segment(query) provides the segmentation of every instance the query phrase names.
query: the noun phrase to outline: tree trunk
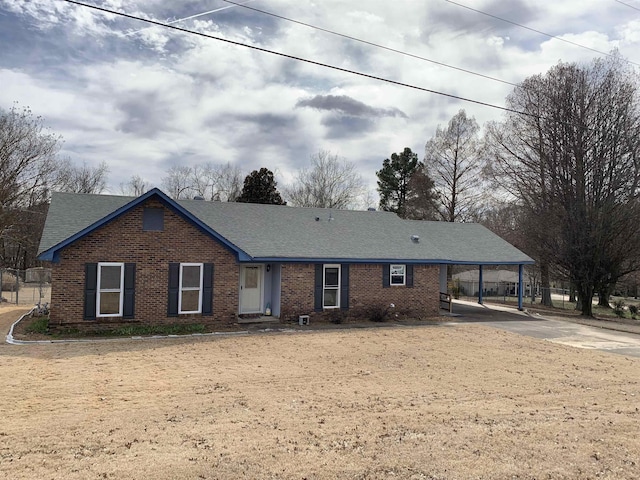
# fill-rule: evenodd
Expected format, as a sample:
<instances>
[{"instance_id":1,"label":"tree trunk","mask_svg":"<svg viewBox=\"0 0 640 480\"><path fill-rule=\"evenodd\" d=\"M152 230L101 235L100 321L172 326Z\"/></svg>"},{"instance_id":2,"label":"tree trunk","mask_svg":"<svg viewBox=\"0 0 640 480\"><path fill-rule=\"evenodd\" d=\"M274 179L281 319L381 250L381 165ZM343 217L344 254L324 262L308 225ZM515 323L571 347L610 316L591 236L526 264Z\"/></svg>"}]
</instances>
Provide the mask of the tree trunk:
<instances>
[{"instance_id":1,"label":"tree trunk","mask_svg":"<svg viewBox=\"0 0 640 480\"><path fill-rule=\"evenodd\" d=\"M547 260L541 262L540 269L541 276L542 294L541 301L542 305L549 306L553 306L551 297L550 284L550 279L549 266Z\"/></svg>"},{"instance_id":2,"label":"tree trunk","mask_svg":"<svg viewBox=\"0 0 640 480\"><path fill-rule=\"evenodd\" d=\"M577 302L575 286L572 281L569 284L569 300L567 300L571 303Z\"/></svg>"},{"instance_id":3,"label":"tree trunk","mask_svg":"<svg viewBox=\"0 0 640 480\"><path fill-rule=\"evenodd\" d=\"M578 284L576 289L580 300L579 305L580 305L581 315L591 317L593 316L592 305L593 298L594 292L594 288L590 285L582 284Z\"/></svg>"},{"instance_id":4,"label":"tree trunk","mask_svg":"<svg viewBox=\"0 0 640 480\"><path fill-rule=\"evenodd\" d=\"M611 308L610 303L611 286L607 285L599 289L599 299L598 306L601 306L607 308Z\"/></svg>"},{"instance_id":5,"label":"tree trunk","mask_svg":"<svg viewBox=\"0 0 640 480\"><path fill-rule=\"evenodd\" d=\"M536 299L536 285L534 282L531 286L531 304L534 304Z\"/></svg>"}]
</instances>

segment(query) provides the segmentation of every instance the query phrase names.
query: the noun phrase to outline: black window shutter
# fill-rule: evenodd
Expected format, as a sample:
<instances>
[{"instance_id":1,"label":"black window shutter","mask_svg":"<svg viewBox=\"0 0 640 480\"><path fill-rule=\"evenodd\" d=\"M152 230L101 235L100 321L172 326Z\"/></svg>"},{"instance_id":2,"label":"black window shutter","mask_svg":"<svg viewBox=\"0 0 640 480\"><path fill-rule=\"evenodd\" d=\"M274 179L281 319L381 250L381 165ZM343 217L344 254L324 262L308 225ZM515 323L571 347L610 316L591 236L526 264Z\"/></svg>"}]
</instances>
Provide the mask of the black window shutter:
<instances>
[{"instance_id":1,"label":"black window shutter","mask_svg":"<svg viewBox=\"0 0 640 480\"><path fill-rule=\"evenodd\" d=\"M214 265L211 263L205 263L203 267L203 282L202 305L202 314L204 315L211 316L213 313L213 289L214 269Z\"/></svg>"},{"instance_id":2,"label":"black window shutter","mask_svg":"<svg viewBox=\"0 0 640 480\"><path fill-rule=\"evenodd\" d=\"M413 265L409 264L410 265L406 265L406 286L409 287L413 287L414 285L414 270Z\"/></svg>"},{"instance_id":3,"label":"black window shutter","mask_svg":"<svg viewBox=\"0 0 640 480\"><path fill-rule=\"evenodd\" d=\"M170 263L169 266L168 297L168 307L167 316L171 317L174 316L178 316L178 303L179 287L180 263Z\"/></svg>"},{"instance_id":4,"label":"black window shutter","mask_svg":"<svg viewBox=\"0 0 640 480\"><path fill-rule=\"evenodd\" d=\"M123 318L134 318L135 308L135 263L125 263L124 268L124 290L123 313Z\"/></svg>"},{"instance_id":5,"label":"black window shutter","mask_svg":"<svg viewBox=\"0 0 640 480\"><path fill-rule=\"evenodd\" d=\"M87 263L85 266L85 281L84 304L84 319L92 320L96 319L97 272L97 263Z\"/></svg>"},{"instance_id":6,"label":"black window shutter","mask_svg":"<svg viewBox=\"0 0 640 480\"><path fill-rule=\"evenodd\" d=\"M316 264L315 269L314 308L315 311L322 311L323 307L323 264Z\"/></svg>"},{"instance_id":7,"label":"black window shutter","mask_svg":"<svg viewBox=\"0 0 640 480\"><path fill-rule=\"evenodd\" d=\"M382 265L382 277L383 287L390 287L390 265L388 264L384 264L386 265Z\"/></svg>"},{"instance_id":8,"label":"black window shutter","mask_svg":"<svg viewBox=\"0 0 640 480\"><path fill-rule=\"evenodd\" d=\"M340 310L349 310L349 264L341 264L341 280L340 303Z\"/></svg>"}]
</instances>

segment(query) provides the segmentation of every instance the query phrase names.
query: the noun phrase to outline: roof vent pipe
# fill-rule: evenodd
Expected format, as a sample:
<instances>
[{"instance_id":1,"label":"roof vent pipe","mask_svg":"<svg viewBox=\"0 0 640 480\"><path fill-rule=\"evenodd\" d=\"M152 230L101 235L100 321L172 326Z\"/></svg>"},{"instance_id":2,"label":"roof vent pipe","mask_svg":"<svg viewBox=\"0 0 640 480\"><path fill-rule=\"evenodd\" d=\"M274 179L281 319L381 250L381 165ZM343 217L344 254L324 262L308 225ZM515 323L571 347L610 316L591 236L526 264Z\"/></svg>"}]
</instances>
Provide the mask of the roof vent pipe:
<instances>
[{"instance_id":1,"label":"roof vent pipe","mask_svg":"<svg viewBox=\"0 0 640 480\"><path fill-rule=\"evenodd\" d=\"M419 238L421 238L417 235L412 235L411 238L412 242L415 243L419 243Z\"/></svg>"}]
</instances>

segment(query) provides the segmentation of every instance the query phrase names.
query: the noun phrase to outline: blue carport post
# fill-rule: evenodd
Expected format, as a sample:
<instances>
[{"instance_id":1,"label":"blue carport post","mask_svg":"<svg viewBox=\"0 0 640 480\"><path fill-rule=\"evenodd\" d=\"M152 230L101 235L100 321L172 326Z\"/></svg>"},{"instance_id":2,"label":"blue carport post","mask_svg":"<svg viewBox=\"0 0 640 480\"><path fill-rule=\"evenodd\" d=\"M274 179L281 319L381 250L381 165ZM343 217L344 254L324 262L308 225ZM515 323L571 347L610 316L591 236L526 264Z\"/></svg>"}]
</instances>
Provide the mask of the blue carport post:
<instances>
[{"instance_id":1,"label":"blue carport post","mask_svg":"<svg viewBox=\"0 0 640 480\"><path fill-rule=\"evenodd\" d=\"M483 265L479 265L479 286L478 299L478 303L482 305L483 303Z\"/></svg>"},{"instance_id":2,"label":"blue carport post","mask_svg":"<svg viewBox=\"0 0 640 480\"><path fill-rule=\"evenodd\" d=\"M521 263L519 266L519 270L518 275L519 273L518 290L518 310L521 311L523 310L523 266Z\"/></svg>"}]
</instances>

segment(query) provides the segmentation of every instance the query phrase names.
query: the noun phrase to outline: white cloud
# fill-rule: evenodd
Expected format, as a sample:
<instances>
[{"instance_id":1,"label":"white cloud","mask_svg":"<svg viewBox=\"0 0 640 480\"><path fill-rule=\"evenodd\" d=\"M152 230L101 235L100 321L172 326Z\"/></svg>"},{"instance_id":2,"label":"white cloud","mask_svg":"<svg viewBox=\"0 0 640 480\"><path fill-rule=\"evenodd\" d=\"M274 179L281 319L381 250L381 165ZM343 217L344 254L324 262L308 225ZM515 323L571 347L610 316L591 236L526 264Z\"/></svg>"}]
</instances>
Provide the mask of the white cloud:
<instances>
[{"instance_id":1,"label":"white cloud","mask_svg":"<svg viewBox=\"0 0 640 480\"><path fill-rule=\"evenodd\" d=\"M110 163L111 190L135 173L157 185L171 163L235 162L247 171L264 165L279 172L282 184L319 149L328 149L355 162L370 186L375 186L375 173L384 158L408 145L421 156L425 142L462 107L481 123L500 118L500 111L409 88L389 84L205 38L163 29L50 0L0 0L0 39L12 41L13 50L0 56L0 107L8 108L15 99L43 116L65 139L64 153L79 161ZM544 72L560 60L585 62L597 54L442 2L404 0L357 3L334 0L307 2L274 0L265 5L252 1L249 5L417 55L516 83L530 75ZM236 7L182 22L180 26L253 45L439 91L501 105L512 86L398 54ZM606 52L617 46L634 61L640 62L640 23L629 19L630 11L596 1L537 2L530 0L506 3L487 0L469 5L526 23L536 29ZM168 3L160 0L146 1L112 0L101 5L160 20L172 20L215 9L209 2ZM363 105L362 112L399 110L407 116L351 116L348 109L331 111L296 107L300 99L329 95L346 96Z\"/></svg>"}]
</instances>

